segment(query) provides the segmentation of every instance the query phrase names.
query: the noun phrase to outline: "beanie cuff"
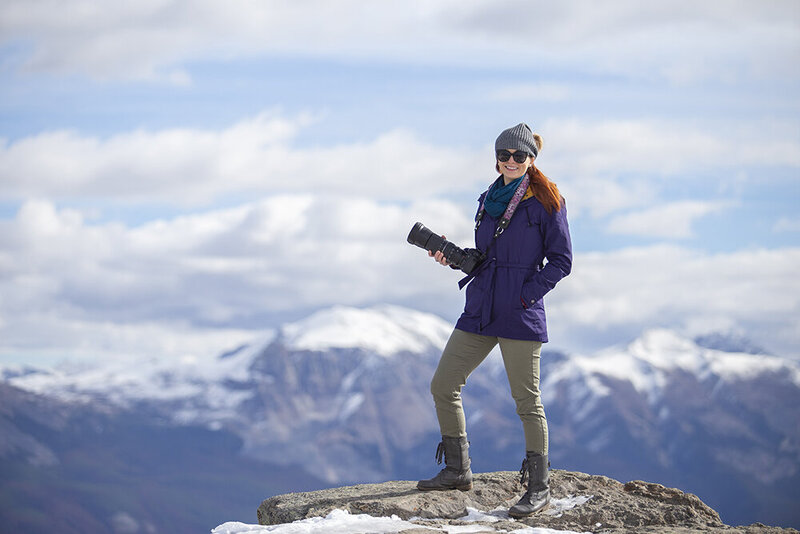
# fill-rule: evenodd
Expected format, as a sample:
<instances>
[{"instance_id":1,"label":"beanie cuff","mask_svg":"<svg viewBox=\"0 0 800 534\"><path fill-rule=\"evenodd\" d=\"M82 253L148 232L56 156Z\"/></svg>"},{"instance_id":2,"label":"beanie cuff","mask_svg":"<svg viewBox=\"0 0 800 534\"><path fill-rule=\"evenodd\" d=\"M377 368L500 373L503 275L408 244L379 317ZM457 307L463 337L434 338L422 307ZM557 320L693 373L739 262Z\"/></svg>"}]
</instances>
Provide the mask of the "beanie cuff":
<instances>
[{"instance_id":1,"label":"beanie cuff","mask_svg":"<svg viewBox=\"0 0 800 534\"><path fill-rule=\"evenodd\" d=\"M495 151L505 149L520 150L533 155L534 158L538 156L538 149L536 145L532 130L526 123L521 123L511 128L504 130L497 138L495 144Z\"/></svg>"}]
</instances>

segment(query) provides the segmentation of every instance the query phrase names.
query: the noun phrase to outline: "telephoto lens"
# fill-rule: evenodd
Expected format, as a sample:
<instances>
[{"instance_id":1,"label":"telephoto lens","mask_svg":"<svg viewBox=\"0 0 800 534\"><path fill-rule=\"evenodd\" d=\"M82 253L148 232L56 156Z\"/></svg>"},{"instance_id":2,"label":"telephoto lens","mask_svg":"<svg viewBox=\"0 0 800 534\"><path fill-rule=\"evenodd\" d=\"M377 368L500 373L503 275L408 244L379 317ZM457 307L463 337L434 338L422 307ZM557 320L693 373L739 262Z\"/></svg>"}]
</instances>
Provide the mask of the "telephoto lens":
<instances>
[{"instance_id":1,"label":"telephoto lens","mask_svg":"<svg viewBox=\"0 0 800 534\"><path fill-rule=\"evenodd\" d=\"M417 222L412 228L406 240L411 244L427 250L434 254L437 251L442 251L444 258L454 267L459 269L468 274L483 260L483 256L476 249L470 249L464 250L440 236L435 234L421 223Z\"/></svg>"}]
</instances>

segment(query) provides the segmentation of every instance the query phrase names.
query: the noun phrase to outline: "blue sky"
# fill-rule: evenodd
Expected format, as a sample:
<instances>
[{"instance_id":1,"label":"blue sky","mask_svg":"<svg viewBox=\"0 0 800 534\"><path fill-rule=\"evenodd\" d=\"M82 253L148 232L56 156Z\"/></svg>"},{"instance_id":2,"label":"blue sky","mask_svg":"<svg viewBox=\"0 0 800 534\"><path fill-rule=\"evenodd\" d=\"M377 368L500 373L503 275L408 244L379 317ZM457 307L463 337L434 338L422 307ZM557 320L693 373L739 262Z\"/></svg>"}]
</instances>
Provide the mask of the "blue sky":
<instances>
[{"instance_id":1,"label":"blue sky","mask_svg":"<svg viewBox=\"0 0 800 534\"><path fill-rule=\"evenodd\" d=\"M493 179L492 141L501 130L524 120L545 138L538 166L559 185L567 200L576 258L575 271L547 298L553 347L583 352L630 339L649 327L668 327L693 335L719 330L743 333L780 354L800 356L800 212L800 4L791 1L741 2L491 2L487 0L406 2L230 2L155 0L120 7L94 1L6 1L0 8L0 350L0 361L52 362L62 358L103 358L125 353L181 357L222 350L318 308L338 304L363 306L390 301L455 319L463 303L454 276L405 243L405 233L418 220L468 246L476 197Z\"/></svg>"}]
</instances>

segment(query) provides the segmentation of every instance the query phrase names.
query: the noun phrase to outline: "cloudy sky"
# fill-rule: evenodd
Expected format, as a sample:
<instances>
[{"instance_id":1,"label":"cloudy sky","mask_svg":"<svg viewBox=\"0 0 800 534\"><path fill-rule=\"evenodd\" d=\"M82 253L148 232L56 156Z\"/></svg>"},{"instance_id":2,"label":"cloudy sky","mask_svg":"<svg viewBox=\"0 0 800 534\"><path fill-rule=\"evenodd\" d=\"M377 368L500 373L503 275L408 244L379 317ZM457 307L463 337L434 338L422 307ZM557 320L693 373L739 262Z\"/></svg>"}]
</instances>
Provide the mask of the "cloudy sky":
<instances>
[{"instance_id":1,"label":"cloudy sky","mask_svg":"<svg viewBox=\"0 0 800 534\"><path fill-rule=\"evenodd\" d=\"M494 179L493 140L501 130L524 120L543 136L545 145L537 163L566 196L575 253L574 272L547 297L552 347L582 352L631 339L649 327L670 327L692 335L722 330L742 333L779 354L800 355L800 1L507 1L475 0L343 1L148 0L111 4L97 0L3 0L0 13L0 362L52 363L60 359L129 356L179 357L214 354L324 306L395 303L456 319L464 302L456 272L438 266L404 240L416 220L469 246L477 195Z\"/></svg>"}]
</instances>

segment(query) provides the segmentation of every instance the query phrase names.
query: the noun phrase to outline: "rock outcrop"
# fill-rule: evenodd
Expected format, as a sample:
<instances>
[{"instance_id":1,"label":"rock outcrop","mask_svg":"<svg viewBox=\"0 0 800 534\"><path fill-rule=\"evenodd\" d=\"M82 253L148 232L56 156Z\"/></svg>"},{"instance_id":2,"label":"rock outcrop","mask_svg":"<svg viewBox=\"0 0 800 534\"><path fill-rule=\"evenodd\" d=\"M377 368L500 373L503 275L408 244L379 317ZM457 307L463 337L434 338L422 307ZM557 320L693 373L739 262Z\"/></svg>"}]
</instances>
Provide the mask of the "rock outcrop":
<instances>
[{"instance_id":1,"label":"rock outcrop","mask_svg":"<svg viewBox=\"0 0 800 534\"><path fill-rule=\"evenodd\" d=\"M471 491L419 492L414 481L396 481L377 484L367 484L310 492L279 495L265 500L258 509L258 521L263 525L286 523L311 517L322 517L336 509L342 509L354 514L366 514L382 517L396 516L420 525L420 529L406 530L407 534L442 532L447 525L481 525L486 528L482 532L508 532L528 527L542 527L580 532L627 533L725 533L732 534L797 533L795 529L785 529L757 524L733 527L724 524L717 513L694 495L653 483L633 481L624 484L607 477L560 470L551 470L552 503L549 508L530 518L515 521L505 512L524 491L515 472L476 473L474 487Z\"/></svg>"}]
</instances>

